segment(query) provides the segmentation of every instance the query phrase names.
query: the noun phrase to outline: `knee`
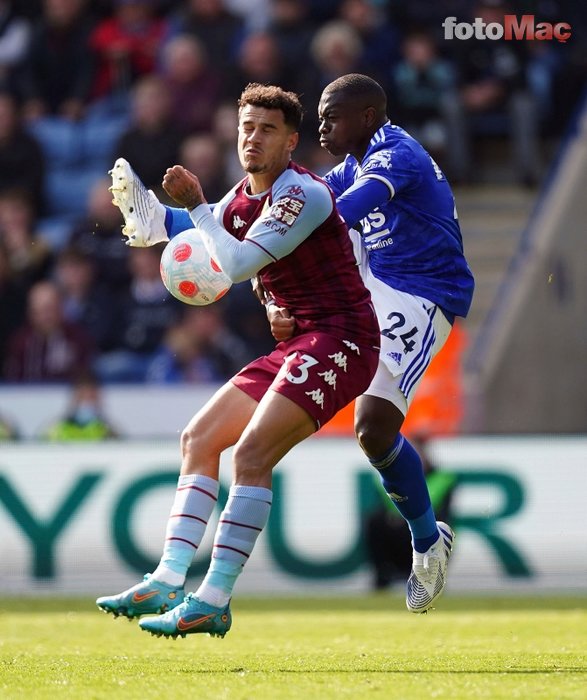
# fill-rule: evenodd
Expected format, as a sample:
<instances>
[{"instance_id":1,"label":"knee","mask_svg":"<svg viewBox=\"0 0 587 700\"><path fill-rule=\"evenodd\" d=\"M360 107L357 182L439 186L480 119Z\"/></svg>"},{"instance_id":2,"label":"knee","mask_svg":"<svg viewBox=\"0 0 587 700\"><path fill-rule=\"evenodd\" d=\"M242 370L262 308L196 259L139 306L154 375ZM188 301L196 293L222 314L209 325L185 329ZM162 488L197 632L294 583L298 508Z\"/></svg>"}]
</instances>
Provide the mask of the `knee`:
<instances>
[{"instance_id":1,"label":"knee","mask_svg":"<svg viewBox=\"0 0 587 700\"><path fill-rule=\"evenodd\" d=\"M357 420L355 424L355 432L359 445L367 457L371 459L377 459L386 453L393 444L397 436L397 432L387 426L380 426L375 422L367 420Z\"/></svg>"},{"instance_id":2,"label":"knee","mask_svg":"<svg viewBox=\"0 0 587 700\"><path fill-rule=\"evenodd\" d=\"M201 442L199 433L195 426L188 425L182 432L180 442L182 458L185 460L197 455L200 450Z\"/></svg>"}]
</instances>

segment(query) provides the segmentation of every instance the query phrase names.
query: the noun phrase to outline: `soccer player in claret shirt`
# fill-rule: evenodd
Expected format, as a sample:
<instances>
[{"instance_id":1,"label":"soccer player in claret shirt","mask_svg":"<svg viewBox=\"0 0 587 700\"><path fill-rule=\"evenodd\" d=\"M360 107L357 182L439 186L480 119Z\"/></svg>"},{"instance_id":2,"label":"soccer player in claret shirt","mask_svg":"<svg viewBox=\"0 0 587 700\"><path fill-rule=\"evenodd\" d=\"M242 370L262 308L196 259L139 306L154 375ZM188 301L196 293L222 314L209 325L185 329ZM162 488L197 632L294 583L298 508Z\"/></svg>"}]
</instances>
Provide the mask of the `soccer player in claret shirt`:
<instances>
[{"instance_id":1,"label":"soccer player in claret shirt","mask_svg":"<svg viewBox=\"0 0 587 700\"><path fill-rule=\"evenodd\" d=\"M400 127L391 124L386 114L386 94L377 82L362 74L348 74L333 81L323 91L319 105L319 133L321 146L335 156L346 156L343 162L324 176L337 198L338 209L351 230L363 279L371 293L381 330L381 351L377 372L369 388L355 403L355 429L360 445L372 465L379 471L384 488L410 527L413 549L412 570L408 579L406 601L409 610L418 614L431 608L444 589L454 535L450 527L435 518L418 453L400 431L414 394L431 360L447 339L455 317L467 316L475 284L465 258L453 194L444 174L423 147ZM267 310L277 340L288 338L296 321L292 310L273 306Z\"/></svg>"},{"instance_id":2,"label":"soccer player in claret shirt","mask_svg":"<svg viewBox=\"0 0 587 700\"><path fill-rule=\"evenodd\" d=\"M121 594L99 598L96 605L107 612L136 618L146 613L164 613L140 620L140 627L156 635L175 636L204 632L223 637L232 624L229 603L234 585L266 523L272 502L272 469L293 446L309 436L368 387L378 366L379 330L366 287L360 277L347 228L336 209L333 194L323 181L291 161L296 144L303 110L297 96L277 87L252 84L245 89L239 100L238 153L246 175L211 211L196 176L178 165L167 170L162 187L183 209L183 229L188 228L185 218L200 230L210 254L234 283L259 275L262 285L278 307L290 309L296 320L296 332L268 355L253 361L221 388L191 420L181 437L182 457L181 474L167 526L163 554L158 568L140 583ZM151 193L146 191L126 161L118 159L112 172L114 197L125 217L129 245L146 246L167 239L163 220L167 213ZM217 500L220 453L233 445L233 482L215 534L211 566L197 592L184 597L185 578Z\"/></svg>"}]
</instances>

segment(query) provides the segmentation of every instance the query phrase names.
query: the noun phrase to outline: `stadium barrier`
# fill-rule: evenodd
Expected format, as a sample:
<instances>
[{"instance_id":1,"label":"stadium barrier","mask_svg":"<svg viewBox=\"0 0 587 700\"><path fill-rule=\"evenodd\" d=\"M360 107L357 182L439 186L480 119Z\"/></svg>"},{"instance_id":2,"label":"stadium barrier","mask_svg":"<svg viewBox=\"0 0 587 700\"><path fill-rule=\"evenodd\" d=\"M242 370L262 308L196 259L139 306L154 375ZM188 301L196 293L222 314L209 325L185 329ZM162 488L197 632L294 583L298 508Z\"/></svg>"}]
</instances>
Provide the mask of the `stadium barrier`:
<instances>
[{"instance_id":1,"label":"stadium barrier","mask_svg":"<svg viewBox=\"0 0 587 700\"><path fill-rule=\"evenodd\" d=\"M177 476L180 451L176 440L163 439L84 444L52 445L33 442L3 446L0 459L0 591L5 594L105 594L124 589L156 566ZM585 592L587 588L587 530L582 489L572 487L583 482L587 437L547 437L467 437L437 439L430 443L431 456L440 467L455 472L458 480L453 502L454 524L458 537L448 587L448 592ZM298 446L284 458L274 473L274 502L270 520L238 584L237 593L288 593L365 591L369 584L361 534L362 518L371 505L373 478L354 439L313 438ZM190 586L195 586L206 568L212 537L208 532L191 572ZM230 480L230 454L222 459L220 505L225 501Z\"/></svg>"}]
</instances>

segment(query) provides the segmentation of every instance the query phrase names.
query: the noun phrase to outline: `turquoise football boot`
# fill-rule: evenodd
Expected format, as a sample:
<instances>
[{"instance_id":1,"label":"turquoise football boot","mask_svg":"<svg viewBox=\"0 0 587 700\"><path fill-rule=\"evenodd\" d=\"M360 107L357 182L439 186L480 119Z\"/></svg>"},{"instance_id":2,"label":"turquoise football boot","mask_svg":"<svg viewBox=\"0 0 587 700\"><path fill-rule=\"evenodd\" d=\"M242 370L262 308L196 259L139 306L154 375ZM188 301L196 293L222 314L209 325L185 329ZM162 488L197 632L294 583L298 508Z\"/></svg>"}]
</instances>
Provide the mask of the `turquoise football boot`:
<instances>
[{"instance_id":1,"label":"turquoise football boot","mask_svg":"<svg viewBox=\"0 0 587 700\"><path fill-rule=\"evenodd\" d=\"M151 617L140 620L139 625L142 629L158 637L162 636L176 638L180 636L185 638L187 634L207 633L213 636L224 637L231 627L232 619L229 604L222 608L214 607L200 600L193 594L188 594L180 605L166 613L157 617Z\"/></svg>"},{"instance_id":2,"label":"turquoise football boot","mask_svg":"<svg viewBox=\"0 0 587 700\"><path fill-rule=\"evenodd\" d=\"M97 606L106 613L110 613L117 617L121 614L129 619L135 618L141 615L163 613L176 607L183 601L185 594L183 587L179 588L171 586L153 579L150 574L146 574L142 582L117 595L100 597L96 601Z\"/></svg>"}]
</instances>

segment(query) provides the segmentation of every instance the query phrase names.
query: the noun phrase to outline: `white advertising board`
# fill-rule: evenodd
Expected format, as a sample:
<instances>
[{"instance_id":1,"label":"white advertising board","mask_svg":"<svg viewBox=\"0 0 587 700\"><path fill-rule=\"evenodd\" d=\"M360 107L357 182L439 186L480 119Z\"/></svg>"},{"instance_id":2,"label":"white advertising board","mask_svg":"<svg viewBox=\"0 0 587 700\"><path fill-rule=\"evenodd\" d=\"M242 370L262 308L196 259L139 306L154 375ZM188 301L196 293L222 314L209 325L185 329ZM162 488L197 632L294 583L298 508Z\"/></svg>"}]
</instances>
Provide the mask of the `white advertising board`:
<instances>
[{"instance_id":1,"label":"white advertising board","mask_svg":"<svg viewBox=\"0 0 587 700\"><path fill-rule=\"evenodd\" d=\"M38 443L4 445L0 453L0 593L24 592L101 595L116 592L136 582L157 563L179 468L179 447L176 441L131 441L57 446ZM431 453L439 467L456 472L458 479L453 501L453 523L458 535L447 588L454 591L534 592L539 591L587 592L587 524L584 501L585 470L587 466L587 437L468 437L431 442ZM313 438L295 448L275 470L274 501L270 521L237 585L237 593L293 593L334 590L342 592L367 590L370 580L361 537L362 518L372 496L372 476L354 439ZM195 562L189 584L194 587L206 568L216 514ZM230 483L230 454L226 455L221 468L222 502Z\"/></svg>"}]
</instances>

